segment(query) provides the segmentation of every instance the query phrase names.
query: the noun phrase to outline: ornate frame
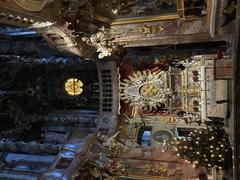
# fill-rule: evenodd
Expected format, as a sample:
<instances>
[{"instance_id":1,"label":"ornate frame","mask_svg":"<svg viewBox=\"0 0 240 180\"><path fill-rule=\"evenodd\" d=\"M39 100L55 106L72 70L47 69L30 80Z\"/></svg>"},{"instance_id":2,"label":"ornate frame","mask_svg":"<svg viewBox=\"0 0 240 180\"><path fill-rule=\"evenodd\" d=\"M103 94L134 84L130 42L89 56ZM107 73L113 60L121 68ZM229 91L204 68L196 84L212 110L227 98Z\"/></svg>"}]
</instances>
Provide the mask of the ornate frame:
<instances>
[{"instance_id":1,"label":"ornate frame","mask_svg":"<svg viewBox=\"0 0 240 180\"><path fill-rule=\"evenodd\" d=\"M153 22L151 21L167 20L178 19L184 17L184 1L182 0L176 0L177 2L177 12L173 14L161 15L154 15L138 17L124 18L115 19L110 23L113 25L129 24L134 23Z\"/></svg>"},{"instance_id":2,"label":"ornate frame","mask_svg":"<svg viewBox=\"0 0 240 180\"><path fill-rule=\"evenodd\" d=\"M153 176L147 176L133 175L130 175L126 176L120 176L120 177L128 179L144 180L181 180L180 178L176 177L167 177Z\"/></svg>"},{"instance_id":3,"label":"ornate frame","mask_svg":"<svg viewBox=\"0 0 240 180\"><path fill-rule=\"evenodd\" d=\"M160 132L161 131L165 131L172 135L172 141L174 139L175 135L173 134L174 133L167 129L160 129L156 130L156 131L152 133L152 139L158 144L162 144L165 142L160 142L160 141L156 139L156 134Z\"/></svg>"},{"instance_id":4,"label":"ornate frame","mask_svg":"<svg viewBox=\"0 0 240 180\"><path fill-rule=\"evenodd\" d=\"M139 17L125 18L113 19L113 21L104 19L103 21L107 22L111 22L111 25L119 25L135 23L142 23L155 21L168 20L181 19L179 18L190 19L195 19L198 17L191 17L193 16L186 17L184 13L184 0L176 0L177 2L177 11L175 14L159 15L152 15ZM214 18L216 16L214 16L216 12L211 12L214 10L210 8L214 5L212 1L213 0L205 0L206 2L207 9L207 13L206 17L208 25L210 25L211 21L211 15L212 13Z\"/></svg>"}]
</instances>

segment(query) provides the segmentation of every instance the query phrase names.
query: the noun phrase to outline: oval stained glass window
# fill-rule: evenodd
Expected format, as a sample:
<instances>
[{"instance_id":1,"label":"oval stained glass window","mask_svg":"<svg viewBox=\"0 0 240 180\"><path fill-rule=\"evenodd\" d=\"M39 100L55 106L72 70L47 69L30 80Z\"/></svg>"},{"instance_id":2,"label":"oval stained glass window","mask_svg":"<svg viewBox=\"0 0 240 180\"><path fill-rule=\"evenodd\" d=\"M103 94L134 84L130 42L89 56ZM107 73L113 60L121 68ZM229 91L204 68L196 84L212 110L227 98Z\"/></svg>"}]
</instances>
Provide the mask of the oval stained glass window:
<instances>
[{"instance_id":1,"label":"oval stained glass window","mask_svg":"<svg viewBox=\"0 0 240 180\"><path fill-rule=\"evenodd\" d=\"M83 85L82 81L76 78L71 78L67 80L64 85L65 89L65 91L66 91L68 95L74 96L79 95L83 92Z\"/></svg>"}]
</instances>

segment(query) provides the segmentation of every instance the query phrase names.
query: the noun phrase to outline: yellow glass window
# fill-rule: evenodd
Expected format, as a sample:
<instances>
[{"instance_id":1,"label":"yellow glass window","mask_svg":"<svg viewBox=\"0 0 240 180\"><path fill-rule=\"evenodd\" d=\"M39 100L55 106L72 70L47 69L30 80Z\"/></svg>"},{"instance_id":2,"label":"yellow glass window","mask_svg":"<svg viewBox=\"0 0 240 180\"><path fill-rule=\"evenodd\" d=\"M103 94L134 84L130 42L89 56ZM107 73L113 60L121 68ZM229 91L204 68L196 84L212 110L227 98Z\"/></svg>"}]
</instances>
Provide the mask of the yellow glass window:
<instances>
[{"instance_id":1,"label":"yellow glass window","mask_svg":"<svg viewBox=\"0 0 240 180\"><path fill-rule=\"evenodd\" d=\"M65 83L65 91L66 91L68 95L74 96L79 95L83 92L83 85L82 81L76 78L72 78L68 79Z\"/></svg>"}]
</instances>

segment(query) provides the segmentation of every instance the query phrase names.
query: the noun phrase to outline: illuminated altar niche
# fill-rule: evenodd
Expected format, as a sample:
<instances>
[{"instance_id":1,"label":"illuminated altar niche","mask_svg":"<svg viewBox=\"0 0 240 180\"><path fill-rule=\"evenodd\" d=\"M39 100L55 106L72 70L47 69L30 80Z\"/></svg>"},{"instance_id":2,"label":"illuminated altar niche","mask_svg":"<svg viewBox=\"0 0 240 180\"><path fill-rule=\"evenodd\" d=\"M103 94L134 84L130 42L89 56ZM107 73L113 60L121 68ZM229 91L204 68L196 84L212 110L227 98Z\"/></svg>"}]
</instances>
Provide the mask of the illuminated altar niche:
<instances>
[{"instance_id":1,"label":"illuminated altar niche","mask_svg":"<svg viewBox=\"0 0 240 180\"><path fill-rule=\"evenodd\" d=\"M160 56L158 59L154 58L143 58L134 68L133 64L130 72L128 67L123 66L119 68L121 76L120 80L124 83L126 79L133 83L138 82L139 77L146 75L149 76L160 75L154 81L136 85L139 86L138 90L130 91L130 94L136 94L138 91L138 96L142 96L143 101L155 98L159 91L164 92L159 106L151 107L140 107L138 102L133 103L130 101L126 100L126 96L122 96L121 103L121 112L130 117L141 117L149 120L153 123L170 124L174 125L183 124L187 124L191 126L195 126L202 123L205 119L204 113L201 113L204 108L203 101L205 97L202 93L204 90L201 83L205 82L205 77L201 70L204 68L204 59L197 56L190 56L180 61L184 68L173 65L169 65L167 60L163 57ZM153 83L159 80L164 81L164 86L157 86ZM126 64L136 63L134 59L126 58ZM157 118L156 123L154 116ZM123 95L123 91L121 91L121 95Z\"/></svg>"}]
</instances>

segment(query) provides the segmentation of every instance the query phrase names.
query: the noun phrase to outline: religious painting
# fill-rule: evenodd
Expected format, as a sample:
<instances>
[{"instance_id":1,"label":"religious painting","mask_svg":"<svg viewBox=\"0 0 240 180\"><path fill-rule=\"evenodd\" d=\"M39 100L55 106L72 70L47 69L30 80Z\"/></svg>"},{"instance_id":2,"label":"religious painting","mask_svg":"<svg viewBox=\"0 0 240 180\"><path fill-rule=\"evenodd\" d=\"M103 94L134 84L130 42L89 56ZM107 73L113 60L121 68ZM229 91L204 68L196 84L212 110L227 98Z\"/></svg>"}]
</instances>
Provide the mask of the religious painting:
<instances>
[{"instance_id":1,"label":"religious painting","mask_svg":"<svg viewBox=\"0 0 240 180\"><path fill-rule=\"evenodd\" d=\"M184 3L184 15L187 16L196 16L200 17L201 16L206 15L207 11L207 5L206 0L185 0Z\"/></svg>"},{"instance_id":2,"label":"religious painting","mask_svg":"<svg viewBox=\"0 0 240 180\"><path fill-rule=\"evenodd\" d=\"M53 2L53 0L13 0L13 2L14 2L22 8L29 11L42 11L45 6L49 3Z\"/></svg>"},{"instance_id":3,"label":"religious painting","mask_svg":"<svg viewBox=\"0 0 240 180\"><path fill-rule=\"evenodd\" d=\"M153 134L153 139L159 143L169 142L173 140L174 136L172 132L168 130L162 129L163 130L159 130Z\"/></svg>"},{"instance_id":4,"label":"religious painting","mask_svg":"<svg viewBox=\"0 0 240 180\"><path fill-rule=\"evenodd\" d=\"M222 11L222 13L224 16L224 20L221 26L222 27L226 26L228 24L232 21L235 20L236 16L236 10L237 4L237 0L228 0L227 4Z\"/></svg>"},{"instance_id":5,"label":"religious painting","mask_svg":"<svg viewBox=\"0 0 240 180\"><path fill-rule=\"evenodd\" d=\"M120 12L113 12L114 16L113 24L121 24L134 22L142 22L158 20L174 19L178 18L182 16L179 12L178 9L182 9L183 4L181 0L133 0L129 6L129 8L125 8L120 10Z\"/></svg>"}]
</instances>

